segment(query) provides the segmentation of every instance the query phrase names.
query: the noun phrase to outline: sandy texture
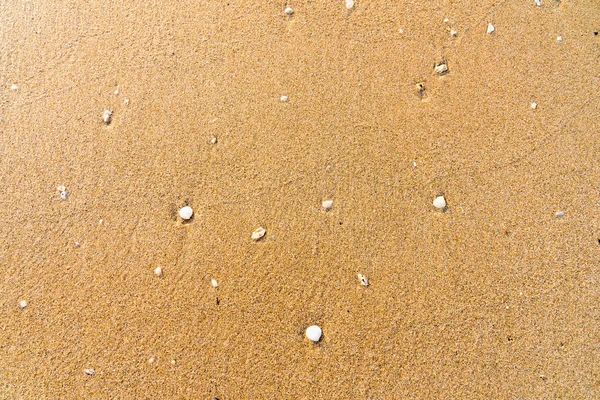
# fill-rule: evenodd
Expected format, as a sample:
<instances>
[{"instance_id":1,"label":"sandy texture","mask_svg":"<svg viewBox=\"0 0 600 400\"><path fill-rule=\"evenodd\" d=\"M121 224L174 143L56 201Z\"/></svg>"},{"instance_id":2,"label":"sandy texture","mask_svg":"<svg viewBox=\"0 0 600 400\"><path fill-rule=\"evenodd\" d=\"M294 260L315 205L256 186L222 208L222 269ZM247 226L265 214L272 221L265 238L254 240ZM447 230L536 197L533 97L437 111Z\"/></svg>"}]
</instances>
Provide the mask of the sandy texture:
<instances>
[{"instance_id":1,"label":"sandy texture","mask_svg":"<svg viewBox=\"0 0 600 400\"><path fill-rule=\"evenodd\" d=\"M144 398L237 399L600 399L600 113L598 88L600 83L600 8L596 0L502 1L359 1L348 11L344 1L66 1L9 0L0 5L0 173L4 189L0 201L0 399L140 399ZM323 340L315 346L304 337L305 327L315 324L323 328ZM192 205L195 217L185 225L176 214L181 206ZM445 213L433 209L432 200L443 194L449 205ZM268 233L255 243L250 234L261 225ZM448 74L437 77L432 69L445 61ZM101 122L104 110L114 110L110 126ZM368 276L370 287L361 286L356 274ZM65 185L69 198L62 201L57 186ZM320 203L333 199L332 211L324 212ZM282 12L288 4L295 9L291 18ZM489 22L496 26L493 35L485 33Z\"/></svg>"}]
</instances>

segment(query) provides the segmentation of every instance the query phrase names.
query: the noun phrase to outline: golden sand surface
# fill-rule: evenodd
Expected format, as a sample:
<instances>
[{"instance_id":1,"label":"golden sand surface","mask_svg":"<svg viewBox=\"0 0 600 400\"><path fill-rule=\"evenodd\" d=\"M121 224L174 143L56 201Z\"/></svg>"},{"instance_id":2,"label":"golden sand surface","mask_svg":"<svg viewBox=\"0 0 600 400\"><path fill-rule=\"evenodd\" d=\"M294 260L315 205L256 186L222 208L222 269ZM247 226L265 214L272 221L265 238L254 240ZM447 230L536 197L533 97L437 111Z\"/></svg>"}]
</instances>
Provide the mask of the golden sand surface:
<instances>
[{"instance_id":1,"label":"golden sand surface","mask_svg":"<svg viewBox=\"0 0 600 400\"><path fill-rule=\"evenodd\" d=\"M508 0L358 0L350 11L343 0L280 0L128 1L6 0L0 6L0 216L0 399L600 399L600 35L600 4L595 0ZM314 345L303 335L308 325L320 325L324 337ZM178 216L179 208L191 205L195 216L185 224ZM439 194L448 202L444 213L431 205ZM250 234L260 226L267 230L262 240L253 241ZM113 111L111 124L102 122L104 110ZM320 206L323 200L334 200L328 213ZM449 70L440 76L433 69L443 63ZM366 275L371 285L362 286L356 274ZM69 198L61 199L59 185L65 185Z\"/></svg>"}]
</instances>

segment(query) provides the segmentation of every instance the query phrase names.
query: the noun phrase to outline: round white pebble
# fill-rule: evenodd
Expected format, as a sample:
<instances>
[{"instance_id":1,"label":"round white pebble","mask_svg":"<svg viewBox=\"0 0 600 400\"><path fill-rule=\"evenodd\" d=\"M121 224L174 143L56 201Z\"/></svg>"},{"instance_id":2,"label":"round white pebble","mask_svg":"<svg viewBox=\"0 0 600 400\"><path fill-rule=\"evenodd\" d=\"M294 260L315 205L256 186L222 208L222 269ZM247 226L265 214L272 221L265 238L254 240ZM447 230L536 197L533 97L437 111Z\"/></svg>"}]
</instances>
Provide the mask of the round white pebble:
<instances>
[{"instance_id":1,"label":"round white pebble","mask_svg":"<svg viewBox=\"0 0 600 400\"><path fill-rule=\"evenodd\" d=\"M289 101L289 97L284 95L280 97L280 101L283 102L287 102Z\"/></svg>"},{"instance_id":2,"label":"round white pebble","mask_svg":"<svg viewBox=\"0 0 600 400\"><path fill-rule=\"evenodd\" d=\"M531 109L537 109L537 103L533 102L535 103L531 103Z\"/></svg>"},{"instance_id":3,"label":"round white pebble","mask_svg":"<svg viewBox=\"0 0 600 400\"><path fill-rule=\"evenodd\" d=\"M354 5L354 0L346 0L346 7L347 9L351 9L353 8L355 4Z\"/></svg>"},{"instance_id":4,"label":"round white pebble","mask_svg":"<svg viewBox=\"0 0 600 400\"><path fill-rule=\"evenodd\" d=\"M182 219L187 220L191 219L193 215L193 209L187 205L179 210L179 215Z\"/></svg>"},{"instance_id":5,"label":"round white pebble","mask_svg":"<svg viewBox=\"0 0 600 400\"><path fill-rule=\"evenodd\" d=\"M266 234L266 230L264 228L260 227L256 229L255 229L252 234L251 237L253 240L257 241L261 239Z\"/></svg>"},{"instance_id":6,"label":"round white pebble","mask_svg":"<svg viewBox=\"0 0 600 400\"><path fill-rule=\"evenodd\" d=\"M306 337L310 340L316 343L320 341L322 335L322 331L320 327L314 325L309 327L306 330Z\"/></svg>"},{"instance_id":7,"label":"round white pebble","mask_svg":"<svg viewBox=\"0 0 600 400\"><path fill-rule=\"evenodd\" d=\"M163 272L161 267L157 267L154 271L155 275L160 277L161 276L163 275Z\"/></svg>"},{"instance_id":8,"label":"round white pebble","mask_svg":"<svg viewBox=\"0 0 600 400\"><path fill-rule=\"evenodd\" d=\"M26 308L28 306L28 302L24 300L21 300L19 303L19 307L22 309Z\"/></svg>"},{"instance_id":9,"label":"round white pebble","mask_svg":"<svg viewBox=\"0 0 600 400\"><path fill-rule=\"evenodd\" d=\"M284 10L285 14L290 15L291 15L295 12L294 11L291 7L288 7Z\"/></svg>"},{"instance_id":10,"label":"round white pebble","mask_svg":"<svg viewBox=\"0 0 600 400\"><path fill-rule=\"evenodd\" d=\"M563 37L562 36L558 36L557 38L557 42L558 40L559 42L563 40Z\"/></svg>"},{"instance_id":11,"label":"round white pebble","mask_svg":"<svg viewBox=\"0 0 600 400\"><path fill-rule=\"evenodd\" d=\"M433 206L438 209L444 209L446 206L446 202L444 197L442 196L437 196L433 202Z\"/></svg>"}]
</instances>

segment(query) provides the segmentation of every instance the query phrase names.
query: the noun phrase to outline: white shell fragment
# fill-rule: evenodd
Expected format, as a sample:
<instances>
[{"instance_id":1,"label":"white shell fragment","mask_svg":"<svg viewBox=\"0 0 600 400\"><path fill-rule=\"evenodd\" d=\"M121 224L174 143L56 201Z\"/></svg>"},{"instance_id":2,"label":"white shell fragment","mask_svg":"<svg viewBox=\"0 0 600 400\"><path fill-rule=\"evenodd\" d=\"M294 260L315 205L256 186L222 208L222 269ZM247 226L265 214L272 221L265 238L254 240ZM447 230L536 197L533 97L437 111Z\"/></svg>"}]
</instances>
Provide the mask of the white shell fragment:
<instances>
[{"instance_id":1,"label":"white shell fragment","mask_svg":"<svg viewBox=\"0 0 600 400\"><path fill-rule=\"evenodd\" d=\"M193 215L193 209L189 206L185 206L179 210L179 215L182 219L187 220L191 219Z\"/></svg>"},{"instance_id":2,"label":"white shell fragment","mask_svg":"<svg viewBox=\"0 0 600 400\"><path fill-rule=\"evenodd\" d=\"M456 37L457 35L457 31L453 29L451 31L450 29L450 34L452 37Z\"/></svg>"},{"instance_id":3,"label":"white shell fragment","mask_svg":"<svg viewBox=\"0 0 600 400\"><path fill-rule=\"evenodd\" d=\"M105 110L103 114L103 119L104 123L108 125L109 124L113 121L112 120L113 111L107 110Z\"/></svg>"},{"instance_id":4,"label":"white shell fragment","mask_svg":"<svg viewBox=\"0 0 600 400\"><path fill-rule=\"evenodd\" d=\"M294 13L294 11L291 7L287 7L286 9L285 7L284 13L290 16Z\"/></svg>"},{"instance_id":5,"label":"white shell fragment","mask_svg":"<svg viewBox=\"0 0 600 400\"><path fill-rule=\"evenodd\" d=\"M218 140L216 139L218 138L214 137L211 139L211 143L214 144L216 144Z\"/></svg>"},{"instance_id":6,"label":"white shell fragment","mask_svg":"<svg viewBox=\"0 0 600 400\"><path fill-rule=\"evenodd\" d=\"M359 280L363 286L367 287L369 286L369 282L366 276L365 276L361 274L357 274L357 276Z\"/></svg>"},{"instance_id":7,"label":"white shell fragment","mask_svg":"<svg viewBox=\"0 0 600 400\"><path fill-rule=\"evenodd\" d=\"M443 209L447 206L445 198L442 196L437 196L433 202L433 206L438 209Z\"/></svg>"},{"instance_id":8,"label":"white shell fragment","mask_svg":"<svg viewBox=\"0 0 600 400\"><path fill-rule=\"evenodd\" d=\"M211 283L212 287L216 289L219 286L217 281L215 279L211 279Z\"/></svg>"},{"instance_id":9,"label":"white shell fragment","mask_svg":"<svg viewBox=\"0 0 600 400\"><path fill-rule=\"evenodd\" d=\"M537 103L533 102L535 103L531 103L531 109L535 109L533 110L537 109Z\"/></svg>"},{"instance_id":10,"label":"white shell fragment","mask_svg":"<svg viewBox=\"0 0 600 400\"><path fill-rule=\"evenodd\" d=\"M95 374L95 370L93 369L86 369L85 368L84 373L89 376L94 376Z\"/></svg>"},{"instance_id":11,"label":"white shell fragment","mask_svg":"<svg viewBox=\"0 0 600 400\"><path fill-rule=\"evenodd\" d=\"M280 101L283 102L287 102L289 101L289 97L285 95L284 95L280 97Z\"/></svg>"},{"instance_id":12,"label":"white shell fragment","mask_svg":"<svg viewBox=\"0 0 600 400\"><path fill-rule=\"evenodd\" d=\"M311 326L306 329L306 337L310 340L316 343L320 341L322 335L322 331L320 327L315 325Z\"/></svg>"},{"instance_id":13,"label":"white shell fragment","mask_svg":"<svg viewBox=\"0 0 600 400\"><path fill-rule=\"evenodd\" d=\"M157 267L154 271L155 275L159 277L163 275L163 271L161 267Z\"/></svg>"},{"instance_id":14,"label":"white shell fragment","mask_svg":"<svg viewBox=\"0 0 600 400\"><path fill-rule=\"evenodd\" d=\"M25 300L21 300L19 303L19 307L22 309L26 308L28 306L28 302Z\"/></svg>"},{"instance_id":15,"label":"white shell fragment","mask_svg":"<svg viewBox=\"0 0 600 400\"><path fill-rule=\"evenodd\" d=\"M322 202L322 207L327 211L331 210L333 206L333 200L326 200Z\"/></svg>"},{"instance_id":16,"label":"white shell fragment","mask_svg":"<svg viewBox=\"0 0 600 400\"><path fill-rule=\"evenodd\" d=\"M12 84L11 86L11 90L15 91L19 89L19 86L15 84Z\"/></svg>"},{"instance_id":17,"label":"white shell fragment","mask_svg":"<svg viewBox=\"0 0 600 400\"><path fill-rule=\"evenodd\" d=\"M253 240L257 241L261 239L266 234L266 230L264 228L260 227L256 229L255 229L252 234L251 237Z\"/></svg>"},{"instance_id":18,"label":"white shell fragment","mask_svg":"<svg viewBox=\"0 0 600 400\"><path fill-rule=\"evenodd\" d=\"M537 6L541 6L541 1L539 0L535 0L535 2Z\"/></svg>"},{"instance_id":19,"label":"white shell fragment","mask_svg":"<svg viewBox=\"0 0 600 400\"><path fill-rule=\"evenodd\" d=\"M562 36L558 36L557 38L557 42L558 40L559 42L563 40L563 37Z\"/></svg>"},{"instance_id":20,"label":"white shell fragment","mask_svg":"<svg viewBox=\"0 0 600 400\"><path fill-rule=\"evenodd\" d=\"M68 192L65 190L61 191L61 192L60 196L62 200L67 200L68 198Z\"/></svg>"},{"instance_id":21,"label":"white shell fragment","mask_svg":"<svg viewBox=\"0 0 600 400\"><path fill-rule=\"evenodd\" d=\"M351 9L354 8L355 2L354 4L354 0L346 0L346 7L347 9Z\"/></svg>"},{"instance_id":22,"label":"white shell fragment","mask_svg":"<svg viewBox=\"0 0 600 400\"><path fill-rule=\"evenodd\" d=\"M494 32L495 30L495 28L493 24L491 23L489 23L487 29L487 33L490 34Z\"/></svg>"},{"instance_id":23,"label":"white shell fragment","mask_svg":"<svg viewBox=\"0 0 600 400\"><path fill-rule=\"evenodd\" d=\"M445 23L449 23L449 19L448 18L444 18L443 22Z\"/></svg>"},{"instance_id":24,"label":"white shell fragment","mask_svg":"<svg viewBox=\"0 0 600 400\"><path fill-rule=\"evenodd\" d=\"M446 64L444 63L435 66L434 71L436 73L439 75L442 75L448 72L448 68Z\"/></svg>"},{"instance_id":25,"label":"white shell fragment","mask_svg":"<svg viewBox=\"0 0 600 400\"><path fill-rule=\"evenodd\" d=\"M554 215L558 218L563 218L565 215L566 214L562 211L559 211Z\"/></svg>"}]
</instances>

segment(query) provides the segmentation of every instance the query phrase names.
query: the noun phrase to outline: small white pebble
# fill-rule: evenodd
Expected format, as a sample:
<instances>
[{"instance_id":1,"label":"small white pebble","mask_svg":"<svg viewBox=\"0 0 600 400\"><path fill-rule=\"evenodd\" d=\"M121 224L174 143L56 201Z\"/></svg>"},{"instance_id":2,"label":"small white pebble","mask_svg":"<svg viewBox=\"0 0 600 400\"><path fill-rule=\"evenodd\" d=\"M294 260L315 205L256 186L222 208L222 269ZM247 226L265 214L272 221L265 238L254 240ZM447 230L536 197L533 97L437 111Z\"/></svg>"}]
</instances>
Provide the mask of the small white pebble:
<instances>
[{"instance_id":1,"label":"small white pebble","mask_svg":"<svg viewBox=\"0 0 600 400\"><path fill-rule=\"evenodd\" d=\"M532 104L531 102L531 109L535 109L533 110L537 109L537 103L533 102Z\"/></svg>"},{"instance_id":2,"label":"small white pebble","mask_svg":"<svg viewBox=\"0 0 600 400\"><path fill-rule=\"evenodd\" d=\"M457 31L453 29L451 31L450 29L450 34L452 37L456 37L457 35Z\"/></svg>"},{"instance_id":3,"label":"small white pebble","mask_svg":"<svg viewBox=\"0 0 600 400\"><path fill-rule=\"evenodd\" d=\"M563 38L562 36L558 36L556 40L560 42L561 40L562 42Z\"/></svg>"},{"instance_id":4,"label":"small white pebble","mask_svg":"<svg viewBox=\"0 0 600 400\"><path fill-rule=\"evenodd\" d=\"M176 361L175 360L171 360L171 364L174 365L176 364Z\"/></svg>"},{"instance_id":5,"label":"small white pebble","mask_svg":"<svg viewBox=\"0 0 600 400\"><path fill-rule=\"evenodd\" d=\"M155 358L153 357L152 357L147 361L151 364L155 362Z\"/></svg>"},{"instance_id":6,"label":"small white pebble","mask_svg":"<svg viewBox=\"0 0 600 400\"><path fill-rule=\"evenodd\" d=\"M15 91L19 89L19 86L15 85L17 84L12 84L11 86L11 90Z\"/></svg>"},{"instance_id":7,"label":"small white pebble","mask_svg":"<svg viewBox=\"0 0 600 400\"><path fill-rule=\"evenodd\" d=\"M75 242L75 247L78 248L82 245L78 242Z\"/></svg>"},{"instance_id":8,"label":"small white pebble","mask_svg":"<svg viewBox=\"0 0 600 400\"><path fill-rule=\"evenodd\" d=\"M433 206L438 209L444 209L446 206L446 202L444 197L442 196L437 196L433 202Z\"/></svg>"},{"instance_id":9,"label":"small white pebble","mask_svg":"<svg viewBox=\"0 0 600 400\"><path fill-rule=\"evenodd\" d=\"M557 218L561 218L565 216L565 213L562 211L560 211L555 214L555 215Z\"/></svg>"},{"instance_id":10,"label":"small white pebble","mask_svg":"<svg viewBox=\"0 0 600 400\"><path fill-rule=\"evenodd\" d=\"M103 219L100 219L99 222L100 225L104 224L103 223Z\"/></svg>"},{"instance_id":11,"label":"small white pebble","mask_svg":"<svg viewBox=\"0 0 600 400\"><path fill-rule=\"evenodd\" d=\"M448 18L444 18L443 22L445 23L449 23L449 19Z\"/></svg>"},{"instance_id":12,"label":"small white pebble","mask_svg":"<svg viewBox=\"0 0 600 400\"><path fill-rule=\"evenodd\" d=\"M129 105L130 101L129 99L124 99L124 103L125 105Z\"/></svg>"},{"instance_id":13,"label":"small white pebble","mask_svg":"<svg viewBox=\"0 0 600 400\"><path fill-rule=\"evenodd\" d=\"M214 144L216 144L218 140L216 139L218 138L214 137L211 139L211 143Z\"/></svg>"},{"instance_id":14,"label":"small white pebble","mask_svg":"<svg viewBox=\"0 0 600 400\"><path fill-rule=\"evenodd\" d=\"M326 200L322 202L322 207L327 211L332 209L333 204L333 200Z\"/></svg>"},{"instance_id":15,"label":"small white pebble","mask_svg":"<svg viewBox=\"0 0 600 400\"><path fill-rule=\"evenodd\" d=\"M155 268L154 272L156 276L160 277L161 276L163 275L163 271L161 267L160 266L156 268Z\"/></svg>"},{"instance_id":16,"label":"small white pebble","mask_svg":"<svg viewBox=\"0 0 600 400\"><path fill-rule=\"evenodd\" d=\"M404 33L404 30L403 29L399 29L399 33L402 34Z\"/></svg>"},{"instance_id":17,"label":"small white pebble","mask_svg":"<svg viewBox=\"0 0 600 400\"><path fill-rule=\"evenodd\" d=\"M487 33L490 34L494 32L495 30L495 28L493 24L491 23L489 23L487 29Z\"/></svg>"},{"instance_id":18,"label":"small white pebble","mask_svg":"<svg viewBox=\"0 0 600 400\"><path fill-rule=\"evenodd\" d=\"M68 192L65 190L61 192L60 196L62 200L67 200L68 198Z\"/></svg>"},{"instance_id":19,"label":"small white pebble","mask_svg":"<svg viewBox=\"0 0 600 400\"><path fill-rule=\"evenodd\" d=\"M448 68L446 64L444 63L438 65L434 68L434 72L440 75L442 75L448 72Z\"/></svg>"},{"instance_id":20,"label":"small white pebble","mask_svg":"<svg viewBox=\"0 0 600 400\"><path fill-rule=\"evenodd\" d=\"M114 91L114 95L118 95L119 93L119 89L118 88Z\"/></svg>"},{"instance_id":21,"label":"small white pebble","mask_svg":"<svg viewBox=\"0 0 600 400\"><path fill-rule=\"evenodd\" d=\"M213 288L218 288L218 286L219 286L217 281L215 279L211 279L211 284Z\"/></svg>"},{"instance_id":22,"label":"small white pebble","mask_svg":"<svg viewBox=\"0 0 600 400\"><path fill-rule=\"evenodd\" d=\"M110 124L112 120L113 111L107 110L105 110L103 114L103 120L106 125Z\"/></svg>"},{"instance_id":23,"label":"small white pebble","mask_svg":"<svg viewBox=\"0 0 600 400\"><path fill-rule=\"evenodd\" d=\"M284 95L280 97L280 101L283 102L288 102L289 100L288 96Z\"/></svg>"},{"instance_id":24,"label":"small white pebble","mask_svg":"<svg viewBox=\"0 0 600 400\"><path fill-rule=\"evenodd\" d=\"M257 241L261 239L266 233L266 231L264 228L260 227L256 229L255 229L252 234L251 237L253 240Z\"/></svg>"},{"instance_id":25,"label":"small white pebble","mask_svg":"<svg viewBox=\"0 0 600 400\"><path fill-rule=\"evenodd\" d=\"M417 162L415 162L417 161L413 162L413 167L416 168L417 166Z\"/></svg>"},{"instance_id":26,"label":"small white pebble","mask_svg":"<svg viewBox=\"0 0 600 400\"><path fill-rule=\"evenodd\" d=\"M179 215L182 219L187 220L191 219L193 215L193 209L187 205L179 210Z\"/></svg>"},{"instance_id":27,"label":"small white pebble","mask_svg":"<svg viewBox=\"0 0 600 400\"><path fill-rule=\"evenodd\" d=\"M95 370L93 369L86 369L85 368L84 373L89 376L94 376L95 374Z\"/></svg>"},{"instance_id":28,"label":"small white pebble","mask_svg":"<svg viewBox=\"0 0 600 400\"><path fill-rule=\"evenodd\" d=\"M25 300L21 300L19 303L19 307L22 309L26 308L28 306L28 302Z\"/></svg>"},{"instance_id":29,"label":"small white pebble","mask_svg":"<svg viewBox=\"0 0 600 400\"><path fill-rule=\"evenodd\" d=\"M57 190L60 192L62 192L66 190L66 187L63 185L61 185L57 187Z\"/></svg>"},{"instance_id":30,"label":"small white pebble","mask_svg":"<svg viewBox=\"0 0 600 400\"><path fill-rule=\"evenodd\" d=\"M369 282L366 276L365 276L361 274L357 274L357 276L362 286L368 287L369 286Z\"/></svg>"},{"instance_id":31,"label":"small white pebble","mask_svg":"<svg viewBox=\"0 0 600 400\"><path fill-rule=\"evenodd\" d=\"M535 2L537 6L541 6L541 1L539 0L535 0Z\"/></svg>"},{"instance_id":32,"label":"small white pebble","mask_svg":"<svg viewBox=\"0 0 600 400\"><path fill-rule=\"evenodd\" d=\"M351 9L353 8L355 4L354 5L354 0L346 0L346 7L347 9Z\"/></svg>"},{"instance_id":33,"label":"small white pebble","mask_svg":"<svg viewBox=\"0 0 600 400\"><path fill-rule=\"evenodd\" d=\"M294 13L294 11L291 7L287 7L286 9L285 7L284 13L290 16Z\"/></svg>"},{"instance_id":34,"label":"small white pebble","mask_svg":"<svg viewBox=\"0 0 600 400\"><path fill-rule=\"evenodd\" d=\"M314 325L309 327L306 330L306 337L310 340L316 343L320 341L322 335L322 331L320 327Z\"/></svg>"}]
</instances>

